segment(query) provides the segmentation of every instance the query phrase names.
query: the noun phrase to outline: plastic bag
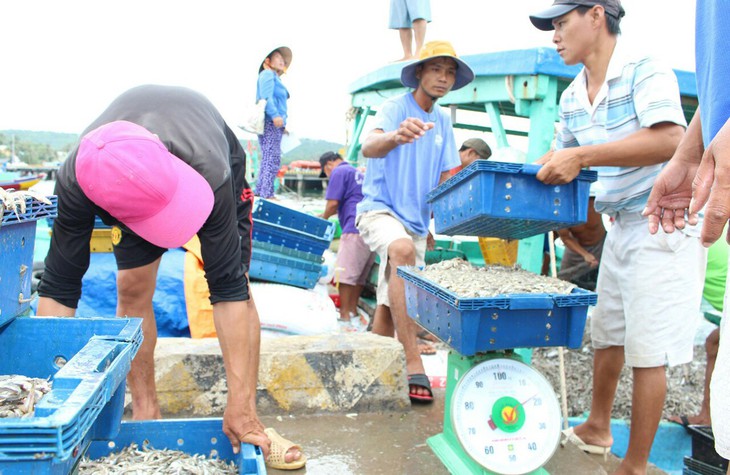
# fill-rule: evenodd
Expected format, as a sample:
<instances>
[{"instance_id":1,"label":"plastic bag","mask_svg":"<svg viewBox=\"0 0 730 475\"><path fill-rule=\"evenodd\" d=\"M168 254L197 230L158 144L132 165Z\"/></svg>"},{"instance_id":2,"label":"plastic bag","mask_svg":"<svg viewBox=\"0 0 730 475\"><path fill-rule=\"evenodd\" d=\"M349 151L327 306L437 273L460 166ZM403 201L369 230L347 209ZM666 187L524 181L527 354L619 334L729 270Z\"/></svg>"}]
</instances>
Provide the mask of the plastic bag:
<instances>
[{"instance_id":1,"label":"plastic bag","mask_svg":"<svg viewBox=\"0 0 730 475\"><path fill-rule=\"evenodd\" d=\"M267 103L266 99L260 99L256 104L245 111L244 116L244 123L238 127L248 132L258 135L262 135L264 131L265 109Z\"/></svg>"}]
</instances>

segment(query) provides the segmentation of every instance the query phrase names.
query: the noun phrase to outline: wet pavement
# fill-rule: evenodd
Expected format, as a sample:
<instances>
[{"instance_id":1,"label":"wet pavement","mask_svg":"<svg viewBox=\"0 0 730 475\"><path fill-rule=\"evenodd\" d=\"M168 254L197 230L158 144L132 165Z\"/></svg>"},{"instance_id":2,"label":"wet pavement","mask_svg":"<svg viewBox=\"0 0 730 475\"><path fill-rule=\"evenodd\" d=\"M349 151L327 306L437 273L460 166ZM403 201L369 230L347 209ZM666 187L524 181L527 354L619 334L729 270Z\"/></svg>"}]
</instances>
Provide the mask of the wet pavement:
<instances>
[{"instance_id":1,"label":"wet pavement","mask_svg":"<svg viewBox=\"0 0 730 475\"><path fill-rule=\"evenodd\" d=\"M297 471L267 470L270 475L296 474L323 475L437 475L449 473L427 444L426 439L442 431L445 390L434 389L435 400L433 404L412 406L411 410L403 413L364 413L313 415L301 416L287 415L262 417L262 422L267 426L275 427L282 436L302 445L308 460L306 467ZM601 475L614 472L621 460L611 455L605 462L602 457L587 455L573 446L558 449L545 468L552 475ZM661 470L651 467L647 475L665 474Z\"/></svg>"}]
</instances>

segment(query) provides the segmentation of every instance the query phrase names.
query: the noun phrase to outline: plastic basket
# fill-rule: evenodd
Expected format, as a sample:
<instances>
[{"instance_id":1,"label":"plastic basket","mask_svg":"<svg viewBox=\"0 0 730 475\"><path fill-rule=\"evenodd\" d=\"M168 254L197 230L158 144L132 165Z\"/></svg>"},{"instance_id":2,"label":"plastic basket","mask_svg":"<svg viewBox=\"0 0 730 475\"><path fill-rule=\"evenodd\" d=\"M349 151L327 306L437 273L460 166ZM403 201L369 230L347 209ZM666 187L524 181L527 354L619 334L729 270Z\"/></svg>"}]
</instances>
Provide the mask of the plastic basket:
<instances>
[{"instance_id":1,"label":"plastic basket","mask_svg":"<svg viewBox=\"0 0 730 475\"><path fill-rule=\"evenodd\" d=\"M703 462L695 459L692 457L685 456L684 461L683 474L690 475L726 475L726 470Z\"/></svg>"},{"instance_id":2,"label":"plastic basket","mask_svg":"<svg viewBox=\"0 0 730 475\"><path fill-rule=\"evenodd\" d=\"M427 198L433 207L436 232L442 234L498 237L508 239L520 239L554 230L572 226L586 221L590 183L597 179L596 171L581 171L577 178L569 183L557 186L542 184L535 177L540 166L532 164L520 164L477 160L428 194Z\"/></svg>"},{"instance_id":3,"label":"plastic basket","mask_svg":"<svg viewBox=\"0 0 730 475\"><path fill-rule=\"evenodd\" d=\"M499 238L485 237L478 237L479 246L485 263L489 265L494 264L508 266L512 266L516 263L518 252L519 241L515 240L507 240Z\"/></svg>"},{"instance_id":4,"label":"plastic basket","mask_svg":"<svg viewBox=\"0 0 730 475\"><path fill-rule=\"evenodd\" d=\"M457 258L460 259L467 260L467 256L464 252L457 250L445 249L436 247L431 251L427 250L425 254L425 261L426 265Z\"/></svg>"},{"instance_id":5,"label":"plastic basket","mask_svg":"<svg viewBox=\"0 0 730 475\"><path fill-rule=\"evenodd\" d=\"M270 282L281 283L308 289L314 288L322 274L323 268L320 257L318 262L301 258L302 254L307 254L283 247L285 246L262 245L266 243L254 242L249 270L249 276L254 279Z\"/></svg>"},{"instance_id":6,"label":"plastic basket","mask_svg":"<svg viewBox=\"0 0 730 475\"><path fill-rule=\"evenodd\" d=\"M124 421L118 436L112 442L92 442L87 453L88 459L97 459L118 451L134 443L141 447L147 446L154 449L164 449L177 450L193 455L203 455L207 457L216 457L222 460L235 462L239 470L239 474L247 475L266 474L265 462L260 448L249 444L241 444L239 455L233 454L231 444L222 430L222 418L206 418L200 419L156 420L146 421Z\"/></svg>"},{"instance_id":7,"label":"plastic basket","mask_svg":"<svg viewBox=\"0 0 730 475\"><path fill-rule=\"evenodd\" d=\"M405 280L406 302L408 315L425 328L463 355L471 356L479 352L517 348L566 346L574 349L581 346L588 306L596 303L598 297L595 293L576 288L571 294L516 294L485 298L460 298L454 293L418 275L415 268L399 267L396 273Z\"/></svg>"},{"instance_id":8,"label":"plastic basket","mask_svg":"<svg viewBox=\"0 0 730 475\"><path fill-rule=\"evenodd\" d=\"M30 309L33 255L37 220L47 217L57 216L57 196L49 196L50 205L29 198L25 199L26 209L24 213L4 209L0 226L0 327L17 316L25 313Z\"/></svg>"},{"instance_id":9,"label":"plastic basket","mask_svg":"<svg viewBox=\"0 0 730 475\"><path fill-rule=\"evenodd\" d=\"M257 199L254 204L253 213L253 240L278 245L321 256L329 248L336 228L335 223L261 199Z\"/></svg>"},{"instance_id":10,"label":"plastic basket","mask_svg":"<svg viewBox=\"0 0 730 475\"><path fill-rule=\"evenodd\" d=\"M716 451L714 446L715 444L714 435L710 426L689 425L687 429L692 438L692 459L719 469L723 475L728 468L728 461L721 457Z\"/></svg>"},{"instance_id":11,"label":"plastic basket","mask_svg":"<svg viewBox=\"0 0 730 475\"><path fill-rule=\"evenodd\" d=\"M96 318L20 317L0 329L0 374L20 374L31 377L52 379L54 388L36 405L34 417L0 419L0 473L69 473L68 469L83 452L92 436L98 438L110 438L116 436L120 426L126 377L142 339L141 319Z\"/></svg>"}]
</instances>

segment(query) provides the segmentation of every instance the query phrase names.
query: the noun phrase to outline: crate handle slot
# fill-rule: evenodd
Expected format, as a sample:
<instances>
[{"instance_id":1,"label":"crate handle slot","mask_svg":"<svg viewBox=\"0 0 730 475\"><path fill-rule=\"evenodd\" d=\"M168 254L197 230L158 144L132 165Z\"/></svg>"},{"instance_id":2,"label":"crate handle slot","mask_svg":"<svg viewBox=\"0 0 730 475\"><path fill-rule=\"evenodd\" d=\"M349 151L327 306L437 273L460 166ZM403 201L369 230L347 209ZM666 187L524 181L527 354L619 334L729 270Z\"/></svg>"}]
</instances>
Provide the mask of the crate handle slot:
<instances>
[{"instance_id":1,"label":"crate handle slot","mask_svg":"<svg viewBox=\"0 0 730 475\"><path fill-rule=\"evenodd\" d=\"M548 296L535 296L527 294L526 295L514 296L510 301L509 308L513 310L546 309L552 309L554 306L554 301L552 297Z\"/></svg>"}]
</instances>

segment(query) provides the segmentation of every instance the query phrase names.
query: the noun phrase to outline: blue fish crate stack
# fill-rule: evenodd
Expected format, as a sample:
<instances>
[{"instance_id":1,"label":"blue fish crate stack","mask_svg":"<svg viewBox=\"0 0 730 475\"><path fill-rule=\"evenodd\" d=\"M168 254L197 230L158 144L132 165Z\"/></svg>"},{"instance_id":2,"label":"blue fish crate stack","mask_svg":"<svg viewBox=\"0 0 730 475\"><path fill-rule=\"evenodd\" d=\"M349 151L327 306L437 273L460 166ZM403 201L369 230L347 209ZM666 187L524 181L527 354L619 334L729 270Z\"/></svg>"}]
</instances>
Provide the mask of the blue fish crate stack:
<instances>
[{"instance_id":1,"label":"blue fish crate stack","mask_svg":"<svg viewBox=\"0 0 730 475\"><path fill-rule=\"evenodd\" d=\"M407 313L414 320L464 356L505 349L565 346L577 349L581 344L589 306L598 302L596 293L577 288L569 294L505 294L487 298L464 298L421 276L415 267L398 267L397 274L405 280ZM547 185L537 180L538 165L509 163L478 160L430 192L427 197L433 208L436 233L451 235L463 235L509 239L521 239L586 222L590 184L597 179L596 171L582 171L573 182L558 186Z\"/></svg>"},{"instance_id":2,"label":"blue fish crate stack","mask_svg":"<svg viewBox=\"0 0 730 475\"><path fill-rule=\"evenodd\" d=\"M584 170L573 181L563 185L547 185L537 180L536 175L541 166L530 164L520 164L478 160L430 192L427 199L432 204L436 230L438 234L482 236L510 239L521 239L586 222L590 184L597 180L597 172Z\"/></svg>"},{"instance_id":3,"label":"blue fish crate stack","mask_svg":"<svg viewBox=\"0 0 730 475\"><path fill-rule=\"evenodd\" d=\"M464 356L471 356L483 352L517 348L548 347L566 346L570 348L578 348L581 344L589 305L596 304L597 298L596 293L577 288L570 294L509 294L486 298L460 298L457 294L419 276L416 268L399 267L397 273L405 282L407 314L414 320Z\"/></svg>"},{"instance_id":4,"label":"blue fish crate stack","mask_svg":"<svg viewBox=\"0 0 730 475\"><path fill-rule=\"evenodd\" d=\"M333 238L336 226L331 222L257 197L253 207L252 258L249 274L252 279L291 285L307 289L313 289L324 270L322 266L324 251L328 249Z\"/></svg>"},{"instance_id":5,"label":"blue fish crate stack","mask_svg":"<svg viewBox=\"0 0 730 475\"><path fill-rule=\"evenodd\" d=\"M215 458L227 462L234 462L240 475L266 475L266 468L261 448L248 444L241 444L240 454L234 454L230 443L222 430L222 418L204 418L202 419L187 419L144 421L124 421L117 437L110 441L95 441L90 445L87 455L88 459L95 460L108 456L134 444L141 450L175 450L191 455L200 455L210 458Z\"/></svg>"},{"instance_id":6,"label":"blue fish crate stack","mask_svg":"<svg viewBox=\"0 0 730 475\"><path fill-rule=\"evenodd\" d=\"M142 341L141 319L29 317L30 291L30 270L32 265L36 220L55 217L57 213L56 196L50 196L47 203L30 198L25 199L25 209L4 209L0 228L0 289L4 290L0 298L0 375L16 375L20 378L38 378L48 380L52 388L31 408L26 404L23 417L5 417L0 420L0 473L40 473L63 474L70 473L93 439L108 439L116 436L120 427L123 409L126 376Z\"/></svg>"}]
</instances>

